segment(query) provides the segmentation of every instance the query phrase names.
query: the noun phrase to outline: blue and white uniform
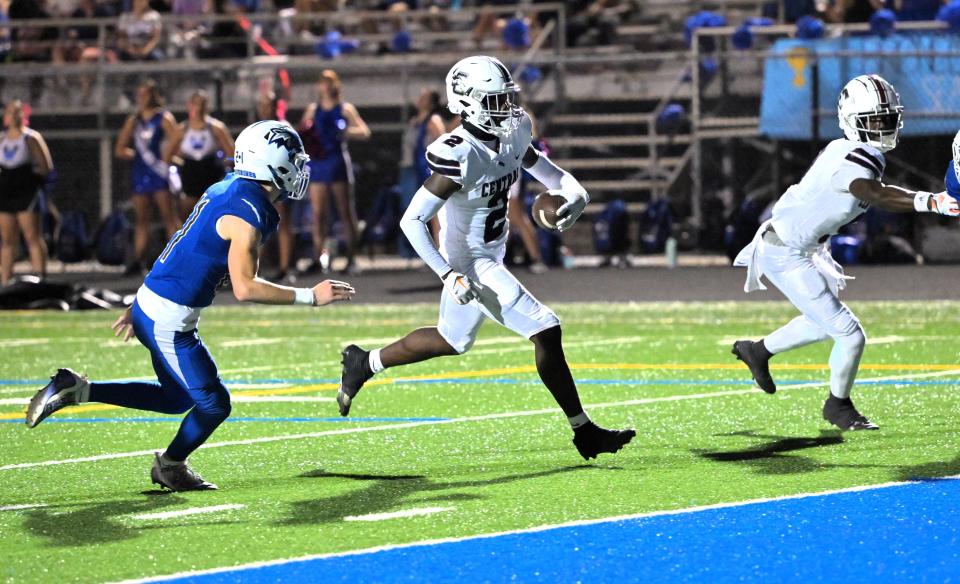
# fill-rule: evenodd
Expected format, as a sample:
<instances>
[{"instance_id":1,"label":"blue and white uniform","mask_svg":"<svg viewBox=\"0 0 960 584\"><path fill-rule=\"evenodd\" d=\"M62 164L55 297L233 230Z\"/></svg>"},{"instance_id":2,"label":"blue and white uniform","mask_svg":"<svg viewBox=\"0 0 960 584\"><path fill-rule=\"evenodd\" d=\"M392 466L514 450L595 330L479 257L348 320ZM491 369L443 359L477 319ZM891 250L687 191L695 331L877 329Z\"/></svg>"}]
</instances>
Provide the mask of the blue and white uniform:
<instances>
[{"instance_id":1,"label":"blue and white uniform","mask_svg":"<svg viewBox=\"0 0 960 584\"><path fill-rule=\"evenodd\" d=\"M958 200L960 200L960 177L958 177L958 163L951 161L948 165L945 177L945 189L949 195Z\"/></svg>"},{"instance_id":2,"label":"blue and white uniform","mask_svg":"<svg viewBox=\"0 0 960 584\"><path fill-rule=\"evenodd\" d=\"M159 383L91 383L90 400L126 407L173 414L190 411L166 453L174 460L185 460L190 453L202 444L231 411L229 394L219 377L215 362L200 338L197 329L201 310L211 304L218 288L229 280L227 261L230 242L221 238L216 229L217 221L224 216L236 216L259 230L262 244L277 228L279 217L265 190L255 182L230 174L222 181L209 188L182 227L172 238L139 289L132 311L133 327L138 340L149 350Z\"/></svg>"},{"instance_id":3,"label":"blue and white uniform","mask_svg":"<svg viewBox=\"0 0 960 584\"><path fill-rule=\"evenodd\" d=\"M311 171L310 181L328 184L336 182L353 182L352 163L347 148L345 134L348 124L342 113L342 105L338 104L329 110L323 109L317 104L311 127L302 135L307 154L311 157L309 164Z\"/></svg>"},{"instance_id":4,"label":"blue and white uniform","mask_svg":"<svg viewBox=\"0 0 960 584\"><path fill-rule=\"evenodd\" d=\"M133 135L133 140L135 155L132 172L132 194L146 194L168 190L168 166L162 161L161 147L165 137L163 127L164 111L159 111L146 121L141 116L137 115Z\"/></svg>"}]
</instances>

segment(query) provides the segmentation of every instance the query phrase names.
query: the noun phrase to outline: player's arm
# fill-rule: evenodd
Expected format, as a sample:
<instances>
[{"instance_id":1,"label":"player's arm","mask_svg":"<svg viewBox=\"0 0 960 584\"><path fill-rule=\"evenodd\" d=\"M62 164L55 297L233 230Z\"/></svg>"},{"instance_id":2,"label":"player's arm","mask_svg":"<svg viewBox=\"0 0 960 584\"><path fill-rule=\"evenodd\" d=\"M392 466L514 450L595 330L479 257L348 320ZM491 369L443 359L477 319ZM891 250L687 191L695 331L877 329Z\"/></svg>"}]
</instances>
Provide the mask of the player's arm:
<instances>
[{"instance_id":1,"label":"player's arm","mask_svg":"<svg viewBox=\"0 0 960 584\"><path fill-rule=\"evenodd\" d=\"M461 189L461 185L436 171L424 183L414 196L400 221L400 227L416 252L424 261L442 280L446 289L452 294L458 303L464 304L477 297L478 293L475 285L469 278L453 269L440 253L429 229L429 224L450 197Z\"/></svg>"},{"instance_id":2,"label":"player's arm","mask_svg":"<svg viewBox=\"0 0 960 584\"><path fill-rule=\"evenodd\" d=\"M886 185L877 180L859 178L852 181L849 186L849 192L856 198L886 211L899 213L918 212L927 212L953 216L960 216L960 211L957 201L944 192L936 193L921 191L912 191L891 185Z\"/></svg>"},{"instance_id":3,"label":"player's arm","mask_svg":"<svg viewBox=\"0 0 960 584\"><path fill-rule=\"evenodd\" d=\"M568 172L560 168L549 159L546 155L530 145L524 155L523 160L523 167L538 181L551 190L557 191L567 202L557 210L557 216L562 218L556 223L561 232L567 229L579 218L589 201L589 196L580 183Z\"/></svg>"},{"instance_id":4,"label":"player's arm","mask_svg":"<svg viewBox=\"0 0 960 584\"><path fill-rule=\"evenodd\" d=\"M120 130L115 146L115 157L122 160L133 160L136 155L134 149L130 146L135 120L135 114L129 116Z\"/></svg>"},{"instance_id":5,"label":"player's arm","mask_svg":"<svg viewBox=\"0 0 960 584\"><path fill-rule=\"evenodd\" d=\"M371 135L371 131L355 107L352 103L344 103L342 109L344 117L347 122L347 127L345 131L345 135L348 140L368 140Z\"/></svg>"},{"instance_id":6,"label":"player's arm","mask_svg":"<svg viewBox=\"0 0 960 584\"><path fill-rule=\"evenodd\" d=\"M347 283L329 280L320 283L312 288L295 288L273 284L257 276L259 231L251 224L236 216L226 215L217 220L216 229L221 238L230 241L228 256L228 269L235 297L240 301L267 304L304 304L320 306L337 301L350 300L356 291Z\"/></svg>"}]
</instances>

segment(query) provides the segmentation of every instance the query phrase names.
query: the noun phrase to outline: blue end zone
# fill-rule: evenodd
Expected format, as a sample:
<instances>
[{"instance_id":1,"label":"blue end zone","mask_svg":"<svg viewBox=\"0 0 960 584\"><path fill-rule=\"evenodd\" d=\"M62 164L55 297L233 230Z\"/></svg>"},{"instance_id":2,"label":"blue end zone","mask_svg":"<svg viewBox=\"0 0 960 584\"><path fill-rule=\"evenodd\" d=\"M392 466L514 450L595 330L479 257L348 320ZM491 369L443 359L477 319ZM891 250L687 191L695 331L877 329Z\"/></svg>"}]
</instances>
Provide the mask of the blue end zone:
<instances>
[{"instance_id":1,"label":"blue end zone","mask_svg":"<svg viewBox=\"0 0 960 584\"><path fill-rule=\"evenodd\" d=\"M679 581L724 582L746 580L808 582L949 581L960 577L960 480L944 479L877 489L750 504L740 506L498 536L431 545L418 545L378 552L295 561L282 564L181 578L174 581L203 583L224 582L465 582L488 581L552 582Z\"/></svg>"}]
</instances>

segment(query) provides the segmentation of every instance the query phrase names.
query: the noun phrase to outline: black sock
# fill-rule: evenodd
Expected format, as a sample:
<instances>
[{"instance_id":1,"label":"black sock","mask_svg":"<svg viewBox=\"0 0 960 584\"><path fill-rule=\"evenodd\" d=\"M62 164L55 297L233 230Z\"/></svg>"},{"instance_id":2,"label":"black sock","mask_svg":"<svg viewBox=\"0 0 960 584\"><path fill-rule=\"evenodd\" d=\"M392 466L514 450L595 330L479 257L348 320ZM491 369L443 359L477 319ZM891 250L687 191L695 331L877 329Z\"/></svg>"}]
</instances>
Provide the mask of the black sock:
<instances>
[{"instance_id":1,"label":"black sock","mask_svg":"<svg viewBox=\"0 0 960 584\"><path fill-rule=\"evenodd\" d=\"M765 345L764 338L762 340L755 344L761 357L766 360L769 360L774 354L769 351Z\"/></svg>"}]
</instances>

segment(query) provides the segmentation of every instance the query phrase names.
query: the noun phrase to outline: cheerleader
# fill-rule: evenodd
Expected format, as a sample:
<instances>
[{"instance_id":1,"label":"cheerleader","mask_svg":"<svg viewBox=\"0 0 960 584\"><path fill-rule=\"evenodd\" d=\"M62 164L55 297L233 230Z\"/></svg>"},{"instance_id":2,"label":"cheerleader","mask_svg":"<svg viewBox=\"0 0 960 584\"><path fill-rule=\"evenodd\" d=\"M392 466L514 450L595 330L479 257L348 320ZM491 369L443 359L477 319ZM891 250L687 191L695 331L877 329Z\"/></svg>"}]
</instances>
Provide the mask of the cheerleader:
<instances>
[{"instance_id":1,"label":"cheerleader","mask_svg":"<svg viewBox=\"0 0 960 584\"><path fill-rule=\"evenodd\" d=\"M20 100L13 100L5 107L3 118L4 132L0 141L0 242L0 285L7 285L12 277L15 258L21 232L26 243L33 271L41 277L46 277L47 248L41 235L37 202L40 190L53 166L48 148L40 133L28 127L23 105Z\"/></svg>"}]
</instances>

